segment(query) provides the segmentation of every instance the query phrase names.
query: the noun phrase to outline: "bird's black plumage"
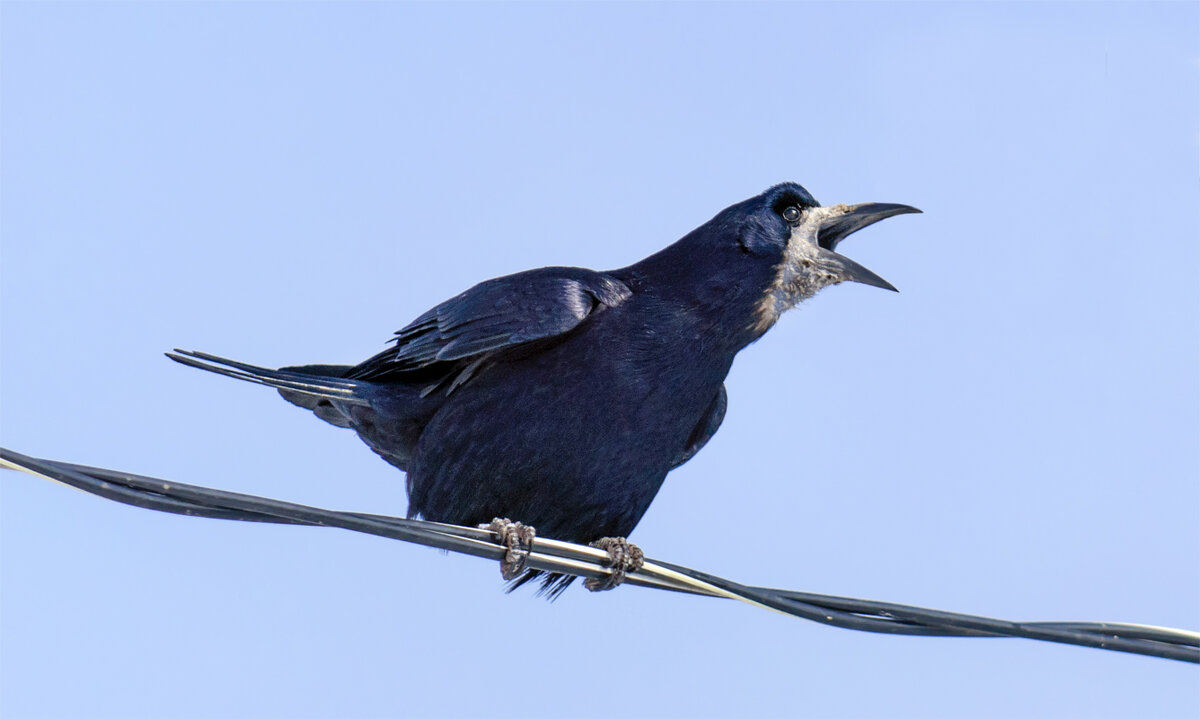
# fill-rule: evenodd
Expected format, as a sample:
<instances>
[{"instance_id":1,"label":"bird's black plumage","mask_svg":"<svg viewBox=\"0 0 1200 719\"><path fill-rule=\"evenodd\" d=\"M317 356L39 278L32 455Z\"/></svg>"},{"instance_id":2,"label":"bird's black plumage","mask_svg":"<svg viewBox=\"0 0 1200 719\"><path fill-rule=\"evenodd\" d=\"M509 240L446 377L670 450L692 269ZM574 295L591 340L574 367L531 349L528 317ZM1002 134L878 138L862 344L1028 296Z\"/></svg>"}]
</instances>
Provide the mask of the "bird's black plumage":
<instances>
[{"instance_id":1,"label":"bird's black plumage","mask_svg":"<svg viewBox=\"0 0 1200 719\"><path fill-rule=\"evenodd\" d=\"M917 210L903 205L820 206L802 186L788 182L726 209L672 245L631 266L607 272L551 266L486 281L433 308L396 333L395 345L358 365L308 365L269 370L200 353L170 354L176 361L278 388L285 398L337 426L354 429L373 450L407 474L410 516L473 526L503 516L534 526L541 535L581 543L632 532L670 471L692 457L717 432L727 408L724 381L736 353L763 334L784 310L829 284L850 280L890 288L884 280L832 250L847 234L888 216Z\"/></svg>"}]
</instances>

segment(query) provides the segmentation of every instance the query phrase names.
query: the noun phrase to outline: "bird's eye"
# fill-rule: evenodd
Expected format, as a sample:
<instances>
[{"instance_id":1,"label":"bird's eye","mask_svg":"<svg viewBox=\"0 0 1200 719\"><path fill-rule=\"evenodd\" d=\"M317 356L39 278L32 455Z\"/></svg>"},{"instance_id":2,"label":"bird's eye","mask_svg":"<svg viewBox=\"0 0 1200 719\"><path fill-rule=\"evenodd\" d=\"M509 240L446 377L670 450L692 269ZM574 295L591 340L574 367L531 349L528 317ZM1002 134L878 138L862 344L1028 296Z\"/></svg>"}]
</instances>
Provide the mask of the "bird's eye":
<instances>
[{"instance_id":1,"label":"bird's eye","mask_svg":"<svg viewBox=\"0 0 1200 719\"><path fill-rule=\"evenodd\" d=\"M782 218L789 223L794 223L798 222L801 216L801 212L797 206L789 206L782 211Z\"/></svg>"}]
</instances>

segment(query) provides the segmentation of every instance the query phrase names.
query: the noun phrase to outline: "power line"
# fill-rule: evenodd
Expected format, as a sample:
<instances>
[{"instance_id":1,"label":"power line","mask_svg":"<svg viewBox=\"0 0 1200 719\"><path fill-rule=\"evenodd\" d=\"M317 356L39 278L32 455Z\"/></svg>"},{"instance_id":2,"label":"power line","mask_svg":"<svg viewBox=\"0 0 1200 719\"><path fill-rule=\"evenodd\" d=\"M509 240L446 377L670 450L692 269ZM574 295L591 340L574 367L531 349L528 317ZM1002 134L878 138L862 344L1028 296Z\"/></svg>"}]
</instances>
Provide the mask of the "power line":
<instances>
[{"instance_id":1,"label":"power line","mask_svg":"<svg viewBox=\"0 0 1200 719\"><path fill-rule=\"evenodd\" d=\"M628 575L625 583L702 595L731 598L785 614L843 628L880 633L956 637L1019 637L1200 663L1200 632L1124 623L1068 622L1016 622L883 602L744 585L678 565L647 559L642 569ZM111 470L34 458L0 447L0 466L48 479L109 499L138 507L179 514L241 521L335 527L496 560L506 553L491 530L371 514L331 510ZM528 568L587 577L605 578L607 553L595 548L538 537L527 561Z\"/></svg>"}]
</instances>

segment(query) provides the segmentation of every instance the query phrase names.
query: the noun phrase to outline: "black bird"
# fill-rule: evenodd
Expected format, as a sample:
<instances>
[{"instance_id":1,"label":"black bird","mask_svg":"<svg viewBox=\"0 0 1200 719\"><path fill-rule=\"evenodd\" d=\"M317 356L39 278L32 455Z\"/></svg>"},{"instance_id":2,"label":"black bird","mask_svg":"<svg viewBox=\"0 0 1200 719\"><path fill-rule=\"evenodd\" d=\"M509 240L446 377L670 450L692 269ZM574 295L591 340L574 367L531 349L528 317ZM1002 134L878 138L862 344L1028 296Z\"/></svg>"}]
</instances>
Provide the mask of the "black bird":
<instances>
[{"instance_id":1,"label":"black bird","mask_svg":"<svg viewBox=\"0 0 1200 719\"><path fill-rule=\"evenodd\" d=\"M376 453L407 474L408 516L469 526L508 517L554 538L580 543L627 536L641 519L669 471L692 458L718 430L726 410L725 379L736 353L763 335L785 311L828 285L852 281L895 291L886 280L833 250L847 235L887 217L920 211L902 204L820 205L801 185L786 182L724 210L670 246L626 268L605 272L569 267L546 267L485 281L426 312L395 334L394 346L357 365L303 365L270 370L202 353L177 350L168 356L181 363L277 388L284 398L336 426L353 429ZM556 595L573 579L549 574L543 588ZM623 566L623 540L602 542ZM508 542L511 549L533 540L527 529ZM505 574L511 579L521 567L518 560ZM527 571L517 584L537 575Z\"/></svg>"}]
</instances>

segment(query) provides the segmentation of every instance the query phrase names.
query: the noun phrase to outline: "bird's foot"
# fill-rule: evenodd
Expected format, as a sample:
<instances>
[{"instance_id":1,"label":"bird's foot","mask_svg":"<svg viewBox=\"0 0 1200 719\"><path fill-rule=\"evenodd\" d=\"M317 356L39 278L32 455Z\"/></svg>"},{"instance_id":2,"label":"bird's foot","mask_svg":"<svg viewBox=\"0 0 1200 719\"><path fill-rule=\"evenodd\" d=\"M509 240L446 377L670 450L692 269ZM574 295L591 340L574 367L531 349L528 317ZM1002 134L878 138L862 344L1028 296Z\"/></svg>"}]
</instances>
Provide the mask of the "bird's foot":
<instances>
[{"instance_id":1,"label":"bird's foot","mask_svg":"<svg viewBox=\"0 0 1200 719\"><path fill-rule=\"evenodd\" d=\"M505 518L494 518L490 524L482 524L478 527L497 533L498 543L507 548L505 556L501 559L501 575L506 580L511 580L521 575L524 571L536 534L534 527L509 520Z\"/></svg>"},{"instance_id":2,"label":"bird's foot","mask_svg":"<svg viewBox=\"0 0 1200 719\"><path fill-rule=\"evenodd\" d=\"M643 550L623 537L607 537L592 542L590 546L605 550L608 554L608 565L611 569L611 573L603 578L587 578L584 582L585 588L593 592L613 589L624 581L627 573L639 570L643 566L645 558Z\"/></svg>"}]
</instances>

